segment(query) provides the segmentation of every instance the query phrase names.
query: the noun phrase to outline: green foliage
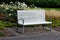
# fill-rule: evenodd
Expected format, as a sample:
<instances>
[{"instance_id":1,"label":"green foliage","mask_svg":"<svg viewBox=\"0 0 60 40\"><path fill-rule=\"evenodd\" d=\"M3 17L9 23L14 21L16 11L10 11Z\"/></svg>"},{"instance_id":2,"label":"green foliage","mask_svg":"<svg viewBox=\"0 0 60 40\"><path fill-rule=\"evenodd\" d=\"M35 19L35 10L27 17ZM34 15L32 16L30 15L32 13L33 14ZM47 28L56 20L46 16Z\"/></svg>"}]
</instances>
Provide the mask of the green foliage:
<instances>
[{"instance_id":1,"label":"green foliage","mask_svg":"<svg viewBox=\"0 0 60 40\"><path fill-rule=\"evenodd\" d=\"M52 21L52 26L55 27L59 27L60 25L60 21L59 17L55 18L56 17L47 17L47 21ZM51 20L49 19L52 18Z\"/></svg>"},{"instance_id":2,"label":"green foliage","mask_svg":"<svg viewBox=\"0 0 60 40\"><path fill-rule=\"evenodd\" d=\"M27 6L25 3L15 2L15 4L12 2L9 3L11 4L4 4L6 3L0 4L0 14L4 15L4 18L2 20L8 21L7 20L10 22L16 22L17 18L16 15L17 17L17 10L23 10L28 7Z\"/></svg>"},{"instance_id":3,"label":"green foliage","mask_svg":"<svg viewBox=\"0 0 60 40\"><path fill-rule=\"evenodd\" d=\"M58 8L59 7L60 9L60 0L4 0L4 2L9 4L9 2L13 1L13 2L17 1L24 2L29 5L30 5L34 4L35 6L42 7L52 7L50 8L54 7L52 8L57 7Z\"/></svg>"},{"instance_id":4,"label":"green foliage","mask_svg":"<svg viewBox=\"0 0 60 40\"><path fill-rule=\"evenodd\" d=\"M60 26L60 19L53 18L55 19L52 20L53 24L51 25L58 27Z\"/></svg>"},{"instance_id":5,"label":"green foliage","mask_svg":"<svg viewBox=\"0 0 60 40\"><path fill-rule=\"evenodd\" d=\"M3 18L1 18L0 23L0 29L4 29L6 27L13 27L17 26L16 22L17 24L17 10L23 10L28 7L27 6L25 3L17 2L15 2L15 4L12 2L8 3L10 4L4 4L6 3L0 4L0 15L3 15Z\"/></svg>"},{"instance_id":6,"label":"green foliage","mask_svg":"<svg viewBox=\"0 0 60 40\"><path fill-rule=\"evenodd\" d=\"M4 21L0 21L0 29L4 29L6 27L13 27L18 25L16 23L12 23Z\"/></svg>"},{"instance_id":7,"label":"green foliage","mask_svg":"<svg viewBox=\"0 0 60 40\"><path fill-rule=\"evenodd\" d=\"M60 7L60 0L25 0L25 2L29 5L28 3L33 4L34 4L39 7Z\"/></svg>"}]
</instances>

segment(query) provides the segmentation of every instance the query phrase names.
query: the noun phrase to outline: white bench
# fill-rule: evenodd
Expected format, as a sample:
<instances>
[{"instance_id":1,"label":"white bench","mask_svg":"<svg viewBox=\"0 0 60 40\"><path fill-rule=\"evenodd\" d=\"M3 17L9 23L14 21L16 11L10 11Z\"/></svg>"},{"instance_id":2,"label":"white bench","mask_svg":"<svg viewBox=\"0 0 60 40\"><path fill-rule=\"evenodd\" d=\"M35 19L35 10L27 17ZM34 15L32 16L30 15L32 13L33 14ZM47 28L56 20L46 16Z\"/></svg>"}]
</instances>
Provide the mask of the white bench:
<instances>
[{"instance_id":1,"label":"white bench","mask_svg":"<svg viewBox=\"0 0 60 40\"><path fill-rule=\"evenodd\" d=\"M24 32L24 25L33 25L46 24L52 24L52 22L47 22L45 19L45 10L17 10L17 14L18 24L23 25L23 34ZM51 26L50 25L50 27L51 27Z\"/></svg>"}]
</instances>

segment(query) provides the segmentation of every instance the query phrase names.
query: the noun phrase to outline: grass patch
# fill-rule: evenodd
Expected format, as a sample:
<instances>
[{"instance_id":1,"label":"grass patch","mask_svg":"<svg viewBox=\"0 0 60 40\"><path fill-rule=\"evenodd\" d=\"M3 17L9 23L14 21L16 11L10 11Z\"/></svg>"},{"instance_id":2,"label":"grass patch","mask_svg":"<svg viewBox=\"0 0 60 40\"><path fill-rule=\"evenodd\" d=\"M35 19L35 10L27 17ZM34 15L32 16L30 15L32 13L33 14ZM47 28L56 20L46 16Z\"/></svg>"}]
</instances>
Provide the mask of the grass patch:
<instances>
[{"instance_id":1,"label":"grass patch","mask_svg":"<svg viewBox=\"0 0 60 40\"><path fill-rule=\"evenodd\" d=\"M56 10L60 11L60 8L43 8L41 9L50 10Z\"/></svg>"},{"instance_id":2,"label":"grass patch","mask_svg":"<svg viewBox=\"0 0 60 40\"><path fill-rule=\"evenodd\" d=\"M4 21L0 21L0 29L4 29L6 27L12 27L16 26L16 23L12 23Z\"/></svg>"},{"instance_id":3,"label":"grass patch","mask_svg":"<svg viewBox=\"0 0 60 40\"><path fill-rule=\"evenodd\" d=\"M56 10L60 11L60 8L28 8L25 10L38 10L42 9L49 10Z\"/></svg>"}]
</instances>

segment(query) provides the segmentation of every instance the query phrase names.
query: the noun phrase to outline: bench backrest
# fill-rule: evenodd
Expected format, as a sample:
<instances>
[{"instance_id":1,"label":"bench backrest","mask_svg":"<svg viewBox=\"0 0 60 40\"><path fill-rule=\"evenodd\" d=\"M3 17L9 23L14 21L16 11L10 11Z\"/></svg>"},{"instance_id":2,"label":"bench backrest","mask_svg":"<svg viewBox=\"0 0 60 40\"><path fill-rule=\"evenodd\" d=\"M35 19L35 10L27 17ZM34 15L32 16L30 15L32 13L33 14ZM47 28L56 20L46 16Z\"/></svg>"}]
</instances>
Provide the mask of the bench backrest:
<instances>
[{"instance_id":1,"label":"bench backrest","mask_svg":"<svg viewBox=\"0 0 60 40\"><path fill-rule=\"evenodd\" d=\"M40 21L45 21L45 10L17 10L17 18L19 23L20 19L24 19L25 23L26 22L30 21L28 22Z\"/></svg>"}]
</instances>

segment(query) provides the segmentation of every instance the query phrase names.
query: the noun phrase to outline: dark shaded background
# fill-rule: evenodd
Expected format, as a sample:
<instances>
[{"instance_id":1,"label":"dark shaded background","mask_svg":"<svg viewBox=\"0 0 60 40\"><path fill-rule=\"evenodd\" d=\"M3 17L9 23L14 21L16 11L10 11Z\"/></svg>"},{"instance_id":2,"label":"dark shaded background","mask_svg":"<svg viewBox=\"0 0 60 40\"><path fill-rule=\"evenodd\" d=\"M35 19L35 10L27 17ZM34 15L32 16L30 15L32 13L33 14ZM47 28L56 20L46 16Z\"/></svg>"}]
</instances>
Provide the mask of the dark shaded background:
<instances>
[{"instance_id":1,"label":"dark shaded background","mask_svg":"<svg viewBox=\"0 0 60 40\"><path fill-rule=\"evenodd\" d=\"M60 0L0 0L0 3L4 2L9 4L9 2L13 1L14 4L16 1L24 2L29 6L33 4L38 7L43 7L47 8L45 7L52 8L60 8Z\"/></svg>"}]
</instances>

